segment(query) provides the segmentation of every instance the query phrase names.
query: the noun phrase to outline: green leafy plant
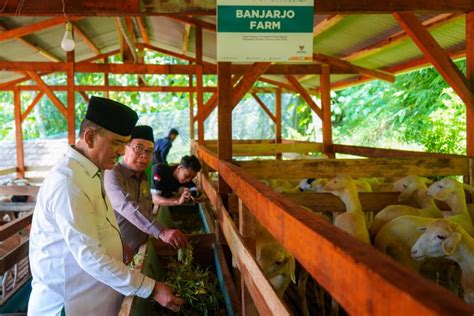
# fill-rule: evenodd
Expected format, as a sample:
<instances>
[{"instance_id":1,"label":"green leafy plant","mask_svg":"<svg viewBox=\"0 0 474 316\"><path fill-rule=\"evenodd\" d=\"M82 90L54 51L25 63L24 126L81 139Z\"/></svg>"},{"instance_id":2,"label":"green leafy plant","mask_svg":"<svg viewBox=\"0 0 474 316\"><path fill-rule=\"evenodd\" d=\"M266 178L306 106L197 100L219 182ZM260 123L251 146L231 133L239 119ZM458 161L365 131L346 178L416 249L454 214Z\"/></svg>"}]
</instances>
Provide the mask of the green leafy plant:
<instances>
[{"instance_id":1,"label":"green leafy plant","mask_svg":"<svg viewBox=\"0 0 474 316\"><path fill-rule=\"evenodd\" d=\"M208 268L204 269L193 263L193 245L190 243L187 247L179 250L177 258L172 258L170 262L167 266L167 273L164 280L168 285L172 287L176 294L183 298L186 302L181 308L179 315L220 315L220 309L222 298L219 288L217 277ZM167 313L159 313L164 316Z\"/></svg>"}]
</instances>

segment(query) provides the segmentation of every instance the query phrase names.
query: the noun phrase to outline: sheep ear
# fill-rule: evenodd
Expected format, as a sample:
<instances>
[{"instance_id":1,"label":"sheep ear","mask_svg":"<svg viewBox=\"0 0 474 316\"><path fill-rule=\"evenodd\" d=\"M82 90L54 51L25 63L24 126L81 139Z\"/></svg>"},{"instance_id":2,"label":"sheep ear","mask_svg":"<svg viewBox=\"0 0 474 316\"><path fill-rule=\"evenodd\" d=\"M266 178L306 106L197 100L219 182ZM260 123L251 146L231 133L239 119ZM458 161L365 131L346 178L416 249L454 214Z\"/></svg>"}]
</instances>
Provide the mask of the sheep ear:
<instances>
[{"instance_id":1,"label":"sheep ear","mask_svg":"<svg viewBox=\"0 0 474 316\"><path fill-rule=\"evenodd\" d=\"M449 256L454 254L459 243L461 239L461 235L460 234L455 232L455 233L452 234L447 238L443 241L442 246L443 251L445 255Z\"/></svg>"},{"instance_id":2,"label":"sheep ear","mask_svg":"<svg viewBox=\"0 0 474 316\"><path fill-rule=\"evenodd\" d=\"M295 258L291 255L287 257L288 261L288 267L290 274L290 278L292 282L296 284L295 269Z\"/></svg>"},{"instance_id":3,"label":"sheep ear","mask_svg":"<svg viewBox=\"0 0 474 316\"><path fill-rule=\"evenodd\" d=\"M413 192L409 192L405 191L403 192L401 192L398 198L398 200L399 202L407 200L410 198Z\"/></svg>"},{"instance_id":4,"label":"sheep ear","mask_svg":"<svg viewBox=\"0 0 474 316\"><path fill-rule=\"evenodd\" d=\"M427 229L427 227L418 227L417 230L421 232L425 232Z\"/></svg>"},{"instance_id":5,"label":"sheep ear","mask_svg":"<svg viewBox=\"0 0 474 316\"><path fill-rule=\"evenodd\" d=\"M464 189L465 190L470 192L474 192L474 187L470 185L464 183L462 184Z\"/></svg>"}]
</instances>

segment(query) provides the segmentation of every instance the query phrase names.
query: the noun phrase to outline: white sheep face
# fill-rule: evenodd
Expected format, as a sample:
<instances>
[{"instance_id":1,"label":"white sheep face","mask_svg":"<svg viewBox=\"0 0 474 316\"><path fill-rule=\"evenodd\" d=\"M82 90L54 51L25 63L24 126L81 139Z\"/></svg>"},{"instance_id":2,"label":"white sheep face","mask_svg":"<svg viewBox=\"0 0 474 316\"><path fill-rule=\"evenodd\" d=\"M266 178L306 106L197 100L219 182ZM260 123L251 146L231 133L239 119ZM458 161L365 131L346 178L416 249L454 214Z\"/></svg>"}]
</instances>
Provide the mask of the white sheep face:
<instances>
[{"instance_id":1,"label":"white sheep face","mask_svg":"<svg viewBox=\"0 0 474 316\"><path fill-rule=\"evenodd\" d=\"M445 201L449 199L452 195L463 191L463 185L455 180L453 179L446 178L432 184L427 191L427 195L441 201Z\"/></svg>"},{"instance_id":2,"label":"white sheep face","mask_svg":"<svg viewBox=\"0 0 474 316\"><path fill-rule=\"evenodd\" d=\"M342 195L345 190L351 186L355 187L354 180L349 176L343 175L339 175L332 179L327 183L323 189L323 192L329 192L337 196L338 196Z\"/></svg>"},{"instance_id":3,"label":"white sheep face","mask_svg":"<svg viewBox=\"0 0 474 316\"><path fill-rule=\"evenodd\" d=\"M453 255L456 252L458 244L461 239L461 235L455 230L454 226L455 224L449 223L445 220L438 220L429 225L427 228L421 228L419 229L425 232L420 236L411 249L411 255L413 259L420 261L428 257L436 258L437 257L444 257Z\"/></svg>"},{"instance_id":4,"label":"white sheep face","mask_svg":"<svg viewBox=\"0 0 474 316\"><path fill-rule=\"evenodd\" d=\"M425 190L427 189L426 185L429 181L429 179L418 177L413 175L409 175L400 179L393 183L393 187L395 191L400 192L398 200L401 201L407 200L409 198L418 190Z\"/></svg>"}]
</instances>

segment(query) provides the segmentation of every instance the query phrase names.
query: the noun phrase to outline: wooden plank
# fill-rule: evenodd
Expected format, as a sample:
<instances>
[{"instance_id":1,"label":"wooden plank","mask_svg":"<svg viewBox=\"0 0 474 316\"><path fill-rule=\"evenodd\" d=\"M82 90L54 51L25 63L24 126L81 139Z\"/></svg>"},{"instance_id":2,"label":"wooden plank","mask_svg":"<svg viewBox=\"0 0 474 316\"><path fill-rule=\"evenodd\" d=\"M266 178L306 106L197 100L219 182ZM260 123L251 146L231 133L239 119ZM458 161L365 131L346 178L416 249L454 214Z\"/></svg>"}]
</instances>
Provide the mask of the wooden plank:
<instances>
[{"instance_id":1,"label":"wooden plank","mask_svg":"<svg viewBox=\"0 0 474 316\"><path fill-rule=\"evenodd\" d=\"M67 117L67 109L59 99L49 87L41 78L36 72L32 71L26 71L26 73L41 89L49 98L59 111L64 117Z\"/></svg>"},{"instance_id":2,"label":"wooden plank","mask_svg":"<svg viewBox=\"0 0 474 316\"><path fill-rule=\"evenodd\" d=\"M204 118L207 118L217 106L218 94L216 93L214 93L204 106L204 114L203 112ZM242 77L238 75L234 75L232 78L232 86L234 86L237 81Z\"/></svg>"},{"instance_id":3,"label":"wooden plank","mask_svg":"<svg viewBox=\"0 0 474 316\"><path fill-rule=\"evenodd\" d=\"M137 23L141 38L142 38L144 44L150 44L150 39L144 22L143 17L135 17L135 20Z\"/></svg>"},{"instance_id":4,"label":"wooden plank","mask_svg":"<svg viewBox=\"0 0 474 316\"><path fill-rule=\"evenodd\" d=\"M286 75L287 80L289 81L298 92L300 95L306 102L311 109L318 115L320 119L323 119L323 115L322 111L318 106L312 99L308 92L306 90L298 81L295 77L290 75Z\"/></svg>"},{"instance_id":5,"label":"wooden plank","mask_svg":"<svg viewBox=\"0 0 474 316\"><path fill-rule=\"evenodd\" d=\"M90 38L77 24L73 23L74 31L74 35L76 35L82 39L82 40L96 56L101 54L100 50L97 46Z\"/></svg>"},{"instance_id":6,"label":"wooden plank","mask_svg":"<svg viewBox=\"0 0 474 316\"><path fill-rule=\"evenodd\" d=\"M23 122L29 114L34 108L38 103L40 101L44 94L45 93L41 91L37 93L37 94L30 104L21 116L21 122Z\"/></svg>"},{"instance_id":7,"label":"wooden plank","mask_svg":"<svg viewBox=\"0 0 474 316\"><path fill-rule=\"evenodd\" d=\"M218 62L218 130L217 155L219 159L230 161L232 158L232 111L235 94L232 88L231 73L231 62ZM223 179L219 175L218 187L219 193L224 203L227 203L227 194L230 193L230 188Z\"/></svg>"},{"instance_id":8,"label":"wooden plank","mask_svg":"<svg viewBox=\"0 0 474 316\"><path fill-rule=\"evenodd\" d=\"M315 38L331 28L336 25L341 21L344 19L344 15L340 15L339 14L335 15L331 15L320 22L313 27L313 38Z\"/></svg>"},{"instance_id":9,"label":"wooden plank","mask_svg":"<svg viewBox=\"0 0 474 316\"><path fill-rule=\"evenodd\" d=\"M118 86L112 85L112 86L107 83L106 85L76 85L75 88L76 91L81 92L88 91L86 92L95 91L99 92L106 91L117 91L140 92L169 92L173 93L180 92L197 92L197 87L191 87L193 88L182 86ZM18 87L19 91L42 91L40 87L36 85L22 85ZM49 85L50 89L54 91L67 91L67 85ZM257 87L251 90L264 93L272 93L275 89L265 89ZM218 89L215 87L203 87L203 92L214 92ZM9 87L0 88L1 91L9 91L12 89ZM104 77L104 81L108 81L107 77Z\"/></svg>"},{"instance_id":10,"label":"wooden plank","mask_svg":"<svg viewBox=\"0 0 474 316\"><path fill-rule=\"evenodd\" d=\"M197 100L197 124L198 140L199 144L203 144L205 135L204 128L204 123L206 118L205 111L207 107L209 102L215 102L210 100L204 106L203 99L204 95L203 88L203 81L202 66L197 64L196 69L196 74L197 94L196 92ZM217 93L214 94L215 98L214 99L217 105Z\"/></svg>"},{"instance_id":11,"label":"wooden plank","mask_svg":"<svg viewBox=\"0 0 474 316\"><path fill-rule=\"evenodd\" d=\"M282 141L282 121L283 123L282 116L282 92L280 87L275 93L275 142L277 143L281 143ZM282 159L282 155L279 153L276 154L276 159Z\"/></svg>"},{"instance_id":12,"label":"wooden plank","mask_svg":"<svg viewBox=\"0 0 474 316\"><path fill-rule=\"evenodd\" d=\"M50 171L50 169L54 166L28 166L24 169L28 172L46 172Z\"/></svg>"},{"instance_id":13,"label":"wooden plank","mask_svg":"<svg viewBox=\"0 0 474 316\"><path fill-rule=\"evenodd\" d=\"M345 145L338 144L334 144L334 149L336 153L346 154L365 157L378 158L397 158L412 157L416 157L449 158L464 158L467 156L459 155L437 153L424 152L410 151L391 149L375 148L359 146Z\"/></svg>"},{"instance_id":14,"label":"wooden plank","mask_svg":"<svg viewBox=\"0 0 474 316\"><path fill-rule=\"evenodd\" d=\"M23 26L13 29L8 30L0 33L0 42L3 41L21 37L39 31L56 26L65 24L66 20L65 16L60 16L34 23ZM70 20L73 21L77 21L82 18L71 17Z\"/></svg>"},{"instance_id":15,"label":"wooden plank","mask_svg":"<svg viewBox=\"0 0 474 316\"><path fill-rule=\"evenodd\" d=\"M33 211L34 208L36 203L31 203L11 202L0 202L0 212L26 212Z\"/></svg>"},{"instance_id":16,"label":"wooden plank","mask_svg":"<svg viewBox=\"0 0 474 316\"><path fill-rule=\"evenodd\" d=\"M0 274L2 274L19 262L21 260L27 257L28 257L29 247L29 239L25 240L18 246L9 253L0 259Z\"/></svg>"},{"instance_id":17,"label":"wooden plank","mask_svg":"<svg viewBox=\"0 0 474 316\"><path fill-rule=\"evenodd\" d=\"M342 212L346 211L346 207L340 198L329 193L307 192L300 193L284 193L283 195L300 205L307 207L316 212ZM399 193L397 192L375 192L365 193L359 193L360 201L364 212L378 212L387 206L392 205L407 205L419 208L420 207L418 203L412 199L404 201L398 201ZM449 211L450 209L447 204L436 201L437 205L443 210Z\"/></svg>"},{"instance_id":18,"label":"wooden plank","mask_svg":"<svg viewBox=\"0 0 474 316\"><path fill-rule=\"evenodd\" d=\"M182 22L192 25L211 32L216 32L216 25L212 23L201 20L197 18L192 17L188 16L184 16L180 15L182 16L169 16L169 18Z\"/></svg>"},{"instance_id":19,"label":"wooden plank","mask_svg":"<svg viewBox=\"0 0 474 316\"><path fill-rule=\"evenodd\" d=\"M313 59L331 66L345 67L349 70L357 71L358 72L369 77L382 80L389 82L395 82L395 77L393 74L383 71L374 69L370 69L352 64L347 61L342 59L336 58L320 53L315 53L317 54L313 54ZM325 72L323 67L322 74Z\"/></svg>"},{"instance_id":20,"label":"wooden plank","mask_svg":"<svg viewBox=\"0 0 474 316\"><path fill-rule=\"evenodd\" d=\"M322 112L323 115L322 120L322 128L323 148L323 152L330 158L335 158L332 135L331 105L330 86L330 76L329 67L323 67L323 72L320 77L320 85Z\"/></svg>"},{"instance_id":21,"label":"wooden plank","mask_svg":"<svg viewBox=\"0 0 474 316\"><path fill-rule=\"evenodd\" d=\"M79 93L87 104L90 102L90 99L85 91L79 91Z\"/></svg>"},{"instance_id":22,"label":"wooden plank","mask_svg":"<svg viewBox=\"0 0 474 316\"><path fill-rule=\"evenodd\" d=\"M16 149L17 173L17 178L24 178L25 176L24 154L23 133L21 121L21 93L15 86L14 93L14 110L15 132Z\"/></svg>"},{"instance_id":23,"label":"wooden plank","mask_svg":"<svg viewBox=\"0 0 474 316\"><path fill-rule=\"evenodd\" d=\"M258 156L275 155L281 153L300 153L302 154L310 152L321 152L323 147L319 144L303 144L295 143L291 144L273 143L269 143L267 144L233 144L233 156Z\"/></svg>"},{"instance_id":24,"label":"wooden plank","mask_svg":"<svg viewBox=\"0 0 474 316\"><path fill-rule=\"evenodd\" d=\"M211 197L215 197L215 199L211 199L211 203L214 201L213 207L217 209L219 225L233 256L237 261L238 267L241 273L244 283L247 287L250 294L254 301L260 315L290 315L286 306L278 297L256 262L251 253L239 235L236 227L227 211L223 206L222 202L208 181L204 179L203 183L206 190L206 194Z\"/></svg>"},{"instance_id":25,"label":"wooden plank","mask_svg":"<svg viewBox=\"0 0 474 316\"><path fill-rule=\"evenodd\" d=\"M349 314L356 315L461 315L472 314L474 307L468 305L444 289L437 287L429 281L402 267L396 262L346 233L341 231L325 220L310 213L272 190L237 167L220 160L218 170L234 191L239 196L260 222L302 265L344 308Z\"/></svg>"},{"instance_id":26,"label":"wooden plank","mask_svg":"<svg viewBox=\"0 0 474 316\"><path fill-rule=\"evenodd\" d=\"M5 240L22 229L30 225L32 221L32 219L33 213L29 213L29 214L11 221L4 225L0 226L0 241L4 241Z\"/></svg>"},{"instance_id":27,"label":"wooden plank","mask_svg":"<svg viewBox=\"0 0 474 316\"><path fill-rule=\"evenodd\" d=\"M307 160L275 161L267 160L263 161L235 161L234 163L257 178L272 179L278 179L282 177L282 170L287 179L322 178L331 178L342 173L356 178L363 177L385 177L389 178L402 177L408 175L431 176L469 175L469 162L467 158L415 158L389 158L355 159L319 160Z\"/></svg>"},{"instance_id":28,"label":"wooden plank","mask_svg":"<svg viewBox=\"0 0 474 316\"><path fill-rule=\"evenodd\" d=\"M194 94L191 92L189 92L189 112L190 118L189 116L190 124L190 139L193 140L195 139L195 129L194 110L195 105ZM192 88L193 86L193 76L191 75L189 75L189 80L188 78L189 83L189 87Z\"/></svg>"},{"instance_id":29,"label":"wooden plank","mask_svg":"<svg viewBox=\"0 0 474 316\"><path fill-rule=\"evenodd\" d=\"M254 98L256 101L264 111L275 124L276 122L276 118L273 114L268 108L258 95L254 92L251 92L251 94Z\"/></svg>"},{"instance_id":30,"label":"wooden plank","mask_svg":"<svg viewBox=\"0 0 474 316\"><path fill-rule=\"evenodd\" d=\"M75 127L75 120L76 116L75 109L75 83L74 62L75 58L74 50L67 53L67 60L69 65L68 70L66 74L67 78L67 117L66 115L67 120L68 138L68 144L71 145L75 144L75 138L76 134Z\"/></svg>"},{"instance_id":31,"label":"wooden plank","mask_svg":"<svg viewBox=\"0 0 474 316\"><path fill-rule=\"evenodd\" d=\"M16 167L12 167L14 168L11 168L0 170L0 176L8 175L12 173L16 173L17 172L17 168Z\"/></svg>"},{"instance_id":32,"label":"wooden plank","mask_svg":"<svg viewBox=\"0 0 474 316\"><path fill-rule=\"evenodd\" d=\"M466 14L466 75L467 79L470 83L471 91L474 91L474 11ZM467 152L468 156L474 157L474 105L466 106L466 119L467 123L466 128Z\"/></svg>"},{"instance_id":33,"label":"wooden plank","mask_svg":"<svg viewBox=\"0 0 474 316\"><path fill-rule=\"evenodd\" d=\"M471 90L470 84L467 83L467 79L464 75L449 57L442 47L439 45L433 37L424 27L414 14L405 12L394 12L393 14L405 31L412 39L418 47L425 55L430 60L433 65L464 102L467 106L474 106L474 96Z\"/></svg>"},{"instance_id":34,"label":"wooden plank","mask_svg":"<svg viewBox=\"0 0 474 316\"><path fill-rule=\"evenodd\" d=\"M270 65L271 63L262 62L258 62L253 64L245 73L242 78L232 90L231 97L231 109L234 109L245 95L252 87L254 84ZM230 88L232 85L229 80Z\"/></svg>"},{"instance_id":35,"label":"wooden plank","mask_svg":"<svg viewBox=\"0 0 474 316\"><path fill-rule=\"evenodd\" d=\"M21 195L36 196L38 193L40 187L38 186L29 185L25 186L13 185L0 185L0 195Z\"/></svg>"}]
</instances>

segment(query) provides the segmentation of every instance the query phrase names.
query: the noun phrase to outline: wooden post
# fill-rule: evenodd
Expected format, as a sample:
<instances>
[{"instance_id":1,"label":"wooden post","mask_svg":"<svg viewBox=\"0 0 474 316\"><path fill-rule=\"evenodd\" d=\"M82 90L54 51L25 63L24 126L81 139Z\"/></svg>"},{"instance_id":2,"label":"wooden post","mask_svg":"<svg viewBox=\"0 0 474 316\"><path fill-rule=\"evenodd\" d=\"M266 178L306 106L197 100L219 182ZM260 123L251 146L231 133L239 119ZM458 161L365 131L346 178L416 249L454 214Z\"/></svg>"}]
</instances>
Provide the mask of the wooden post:
<instances>
[{"instance_id":1,"label":"wooden post","mask_svg":"<svg viewBox=\"0 0 474 316\"><path fill-rule=\"evenodd\" d=\"M232 161L232 93L231 70L231 62L219 62L218 65L218 140L217 145L218 151L218 158L227 161ZM227 208L227 196L231 189L219 174L218 188L224 204Z\"/></svg>"},{"instance_id":2,"label":"wooden post","mask_svg":"<svg viewBox=\"0 0 474 316\"><path fill-rule=\"evenodd\" d=\"M320 77L320 88L321 98L323 117L322 121L323 131L323 152L330 158L335 158L333 147L332 133L331 110L330 84L330 70L328 65L322 64L322 73Z\"/></svg>"},{"instance_id":3,"label":"wooden post","mask_svg":"<svg viewBox=\"0 0 474 316\"><path fill-rule=\"evenodd\" d=\"M13 91L14 95L14 114L15 122L16 140L17 162L17 178L25 178L24 154L23 141L23 137L21 119L21 93L18 88L18 86L15 86Z\"/></svg>"},{"instance_id":4,"label":"wooden post","mask_svg":"<svg viewBox=\"0 0 474 316\"><path fill-rule=\"evenodd\" d=\"M275 135L275 139L276 143L282 143L282 89L278 88L275 93L275 114L276 120ZM279 153L276 155L276 159L280 160L282 159L282 155L283 154Z\"/></svg>"},{"instance_id":5,"label":"wooden post","mask_svg":"<svg viewBox=\"0 0 474 316\"><path fill-rule=\"evenodd\" d=\"M74 54L74 50L67 53L68 70L67 73L67 117L68 139L68 143L72 146L75 142L75 91L74 72L75 58Z\"/></svg>"},{"instance_id":6,"label":"wooden post","mask_svg":"<svg viewBox=\"0 0 474 316\"><path fill-rule=\"evenodd\" d=\"M466 76L470 84L471 91L474 91L474 11L466 14ZM467 124L466 128L467 148L467 155L473 157L474 157L474 104L466 104L466 118Z\"/></svg>"},{"instance_id":7,"label":"wooden post","mask_svg":"<svg viewBox=\"0 0 474 316\"><path fill-rule=\"evenodd\" d=\"M196 65L196 74L197 82L196 80L197 89L197 93L198 119L198 143L203 146L204 143L204 125L205 117L204 112L203 89L203 73L202 64L203 60L202 39L202 27L195 27L195 43Z\"/></svg>"},{"instance_id":8,"label":"wooden post","mask_svg":"<svg viewBox=\"0 0 474 316\"><path fill-rule=\"evenodd\" d=\"M105 86L109 86L109 76L108 72L104 72L104 84ZM104 91L104 96L105 98L109 98L109 91ZM108 64L108 57L105 57L104 60L104 64Z\"/></svg>"},{"instance_id":9,"label":"wooden post","mask_svg":"<svg viewBox=\"0 0 474 316\"><path fill-rule=\"evenodd\" d=\"M189 92L189 102L190 122L190 133L189 131L190 139L194 141L195 135L194 108L194 94L193 92ZM191 75L189 75L189 87L192 88L193 86L193 76Z\"/></svg>"},{"instance_id":10,"label":"wooden post","mask_svg":"<svg viewBox=\"0 0 474 316\"><path fill-rule=\"evenodd\" d=\"M239 198L238 202L239 220L239 231L245 244L253 256L255 256L256 250L256 245L255 241L256 235L256 227L255 218L249 210L250 209L246 208L242 201ZM242 315L259 315L256 307L245 283L243 278L241 276L241 297Z\"/></svg>"}]
</instances>

